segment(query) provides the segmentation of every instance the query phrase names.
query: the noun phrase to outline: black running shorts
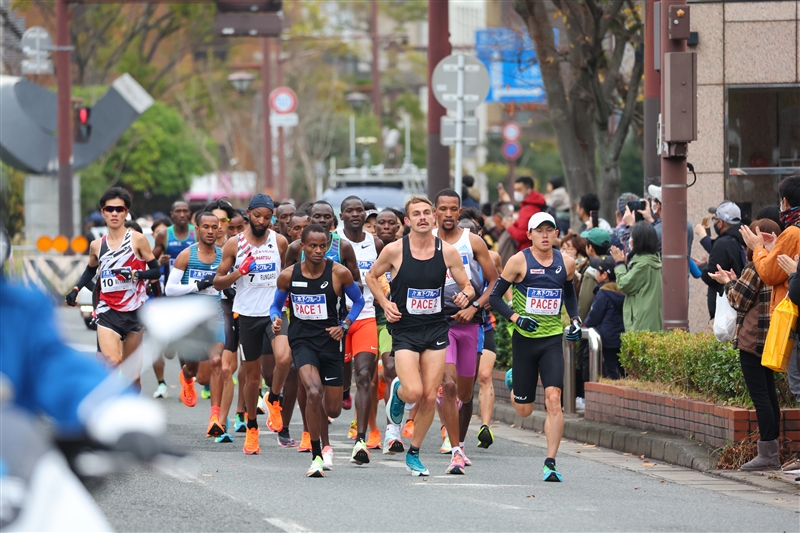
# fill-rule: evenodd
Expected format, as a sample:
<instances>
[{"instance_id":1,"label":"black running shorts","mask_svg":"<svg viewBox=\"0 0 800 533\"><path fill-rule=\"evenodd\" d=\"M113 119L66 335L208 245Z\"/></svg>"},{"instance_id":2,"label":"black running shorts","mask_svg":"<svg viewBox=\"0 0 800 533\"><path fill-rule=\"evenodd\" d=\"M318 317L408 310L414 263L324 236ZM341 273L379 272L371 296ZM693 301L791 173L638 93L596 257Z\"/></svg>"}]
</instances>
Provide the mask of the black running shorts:
<instances>
[{"instance_id":1,"label":"black running shorts","mask_svg":"<svg viewBox=\"0 0 800 533\"><path fill-rule=\"evenodd\" d=\"M392 328L390 332L392 337L392 353L402 350L409 350L420 354L426 350L445 350L449 344L449 325L444 320L430 325L406 329Z\"/></svg>"},{"instance_id":2,"label":"black running shorts","mask_svg":"<svg viewBox=\"0 0 800 533\"><path fill-rule=\"evenodd\" d=\"M224 335L225 339L224 344L224 349L231 352L237 352L239 343L238 328L238 319L233 318L233 310L232 312L233 301L228 299L221 299L220 302L224 318Z\"/></svg>"},{"instance_id":3,"label":"black running shorts","mask_svg":"<svg viewBox=\"0 0 800 533\"><path fill-rule=\"evenodd\" d=\"M489 330L484 330L484 342L483 349L492 352L496 354L496 350L495 329Z\"/></svg>"},{"instance_id":4,"label":"black running shorts","mask_svg":"<svg viewBox=\"0 0 800 533\"><path fill-rule=\"evenodd\" d=\"M241 315L238 317L239 333L239 341L242 347L244 355L244 362L250 362L257 361L262 355L273 354L271 342L275 337L272 328L272 323L269 316L261 317L250 317Z\"/></svg>"},{"instance_id":5,"label":"black running shorts","mask_svg":"<svg viewBox=\"0 0 800 533\"><path fill-rule=\"evenodd\" d=\"M309 345L301 344L294 344L292 348L292 355L295 366L299 372L304 365L311 365L318 369L320 380L324 386L328 386L339 387L343 386L343 373L344 357L342 352L319 352Z\"/></svg>"},{"instance_id":6,"label":"black running shorts","mask_svg":"<svg viewBox=\"0 0 800 533\"><path fill-rule=\"evenodd\" d=\"M123 312L108 308L106 311L98 314L97 319L97 326L111 330L119 336L124 341L129 333L142 332L143 326L138 318L137 311Z\"/></svg>"},{"instance_id":7,"label":"black running shorts","mask_svg":"<svg viewBox=\"0 0 800 533\"><path fill-rule=\"evenodd\" d=\"M525 337L514 331L512 335L512 351L513 355L512 368L512 379L515 402L521 404L529 404L534 402L537 384L540 378L544 389L552 386L563 390L564 372L564 362L562 346L562 335L558 335L541 338L531 338Z\"/></svg>"}]
</instances>

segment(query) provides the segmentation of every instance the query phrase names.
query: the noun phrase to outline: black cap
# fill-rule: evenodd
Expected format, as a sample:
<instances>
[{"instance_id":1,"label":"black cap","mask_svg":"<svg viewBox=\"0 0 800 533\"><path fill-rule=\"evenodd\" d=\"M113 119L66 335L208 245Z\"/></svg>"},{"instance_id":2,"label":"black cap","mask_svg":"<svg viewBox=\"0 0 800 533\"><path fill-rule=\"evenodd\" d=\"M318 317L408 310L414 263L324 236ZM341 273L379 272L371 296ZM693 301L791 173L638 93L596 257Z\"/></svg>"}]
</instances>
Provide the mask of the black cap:
<instances>
[{"instance_id":1,"label":"black cap","mask_svg":"<svg viewBox=\"0 0 800 533\"><path fill-rule=\"evenodd\" d=\"M596 269L602 272L606 272L613 271L616 265L616 263L612 256L608 255L602 255L604 256L593 257L589 258L589 262L591 267Z\"/></svg>"},{"instance_id":2,"label":"black cap","mask_svg":"<svg viewBox=\"0 0 800 533\"><path fill-rule=\"evenodd\" d=\"M274 211L274 202L270 196L262 193L258 193L252 197L248 206L248 210L252 210L258 208L266 208Z\"/></svg>"}]
</instances>

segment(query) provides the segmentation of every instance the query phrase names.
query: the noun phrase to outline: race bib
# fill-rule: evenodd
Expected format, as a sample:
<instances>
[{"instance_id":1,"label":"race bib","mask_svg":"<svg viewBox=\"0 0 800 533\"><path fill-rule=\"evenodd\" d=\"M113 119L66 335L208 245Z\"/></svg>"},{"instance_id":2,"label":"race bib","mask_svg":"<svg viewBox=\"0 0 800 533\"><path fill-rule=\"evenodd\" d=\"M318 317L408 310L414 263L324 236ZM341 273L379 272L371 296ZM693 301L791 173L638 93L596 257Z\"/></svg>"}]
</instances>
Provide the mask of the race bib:
<instances>
[{"instance_id":1,"label":"race bib","mask_svg":"<svg viewBox=\"0 0 800 533\"><path fill-rule=\"evenodd\" d=\"M409 288L407 294L407 302L406 306L407 310L410 314L419 315L435 314L441 312L441 289L417 289Z\"/></svg>"},{"instance_id":2,"label":"race bib","mask_svg":"<svg viewBox=\"0 0 800 533\"><path fill-rule=\"evenodd\" d=\"M468 279L472 280L471 279L471 272L468 266L469 263L467 254L462 254L461 257ZM455 281L452 276L450 269L447 269L445 281L445 286L455 284Z\"/></svg>"},{"instance_id":3,"label":"race bib","mask_svg":"<svg viewBox=\"0 0 800 533\"><path fill-rule=\"evenodd\" d=\"M364 286L366 286L366 275L369 271L374 263L374 260L364 260L362 261L357 261L357 262L361 277L361 281Z\"/></svg>"},{"instance_id":4,"label":"race bib","mask_svg":"<svg viewBox=\"0 0 800 533\"><path fill-rule=\"evenodd\" d=\"M265 287L269 288L276 287L278 274L275 263L257 262L252 265L249 273L242 278L246 283L252 287Z\"/></svg>"},{"instance_id":5,"label":"race bib","mask_svg":"<svg viewBox=\"0 0 800 533\"><path fill-rule=\"evenodd\" d=\"M316 295L303 295L291 294L291 299L293 314L297 318L305 320L324 320L328 319L326 296L324 294Z\"/></svg>"},{"instance_id":6,"label":"race bib","mask_svg":"<svg viewBox=\"0 0 800 533\"><path fill-rule=\"evenodd\" d=\"M560 315L561 309L562 289L544 289L528 288L526 298L526 313L534 315Z\"/></svg>"},{"instance_id":7,"label":"race bib","mask_svg":"<svg viewBox=\"0 0 800 533\"><path fill-rule=\"evenodd\" d=\"M135 290L136 284L133 280L128 281L119 279L115 273L110 270L102 270L101 275L101 292L107 293L131 290Z\"/></svg>"},{"instance_id":8,"label":"race bib","mask_svg":"<svg viewBox=\"0 0 800 533\"><path fill-rule=\"evenodd\" d=\"M190 269L188 273L189 282L196 284L204 279L209 273L213 274L213 271ZM198 291L197 294L202 294L216 296L220 293L212 286L209 287L201 291Z\"/></svg>"}]
</instances>

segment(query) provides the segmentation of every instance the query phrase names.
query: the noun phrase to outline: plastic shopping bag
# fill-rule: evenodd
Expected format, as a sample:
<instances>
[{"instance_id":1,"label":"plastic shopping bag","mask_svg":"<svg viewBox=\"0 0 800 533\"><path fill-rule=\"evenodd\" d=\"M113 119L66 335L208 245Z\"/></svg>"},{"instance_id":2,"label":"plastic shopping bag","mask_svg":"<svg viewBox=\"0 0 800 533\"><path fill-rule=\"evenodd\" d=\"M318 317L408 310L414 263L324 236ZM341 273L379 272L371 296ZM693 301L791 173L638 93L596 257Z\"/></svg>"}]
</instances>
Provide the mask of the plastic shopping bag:
<instances>
[{"instance_id":1,"label":"plastic shopping bag","mask_svg":"<svg viewBox=\"0 0 800 533\"><path fill-rule=\"evenodd\" d=\"M778 372L786 372L794 344L798 314L798 307L785 297L776 307L772 314L761 361L763 366Z\"/></svg>"},{"instance_id":2,"label":"plastic shopping bag","mask_svg":"<svg viewBox=\"0 0 800 533\"><path fill-rule=\"evenodd\" d=\"M728 342L733 340L735 332L737 316L737 312L732 308L724 292L716 297L716 313L714 318L713 329L714 334L718 341L723 342Z\"/></svg>"}]
</instances>

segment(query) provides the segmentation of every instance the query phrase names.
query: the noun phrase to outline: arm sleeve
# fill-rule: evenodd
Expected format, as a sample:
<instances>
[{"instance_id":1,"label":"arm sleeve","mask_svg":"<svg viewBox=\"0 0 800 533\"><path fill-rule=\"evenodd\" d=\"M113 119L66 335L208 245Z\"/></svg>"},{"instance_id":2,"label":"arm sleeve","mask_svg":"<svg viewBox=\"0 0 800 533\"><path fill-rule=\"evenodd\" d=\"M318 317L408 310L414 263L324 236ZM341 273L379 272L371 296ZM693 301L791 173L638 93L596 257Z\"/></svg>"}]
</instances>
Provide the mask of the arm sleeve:
<instances>
[{"instance_id":1,"label":"arm sleeve","mask_svg":"<svg viewBox=\"0 0 800 533\"><path fill-rule=\"evenodd\" d=\"M578 303L577 296L575 292L574 284L573 280L567 280L564 289L564 305L566 308L570 319L579 316Z\"/></svg>"},{"instance_id":2,"label":"arm sleeve","mask_svg":"<svg viewBox=\"0 0 800 533\"><path fill-rule=\"evenodd\" d=\"M159 264L157 260L153 259L147 263L149 269L138 272L138 279L158 280L161 276L161 272Z\"/></svg>"},{"instance_id":3,"label":"arm sleeve","mask_svg":"<svg viewBox=\"0 0 800 533\"><path fill-rule=\"evenodd\" d=\"M85 287L89 288L91 286L90 290L93 290L94 284L94 277L97 271L97 266L92 267L87 265L84 271L78 281L76 285L78 289Z\"/></svg>"},{"instance_id":4,"label":"arm sleeve","mask_svg":"<svg viewBox=\"0 0 800 533\"><path fill-rule=\"evenodd\" d=\"M691 257L690 257L688 261L689 265L689 272L692 277L696 279L701 277L702 273L700 269Z\"/></svg>"},{"instance_id":5,"label":"arm sleeve","mask_svg":"<svg viewBox=\"0 0 800 533\"><path fill-rule=\"evenodd\" d=\"M504 299L504 295L511 285L511 283L500 276L497 280L489 299L489 302L493 310L497 312L506 319L510 321L514 313L513 309L507 305Z\"/></svg>"},{"instance_id":6,"label":"arm sleeve","mask_svg":"<svg viewBox=\"0 0 800 533\"><path fill-rule=\"evenodd\" d=\"M346 318L353 322L357 319L361 311L363 310L365 303L361 289L354 283L344 288L345 294L349 297L352 302L352 305L349 313Z\"/></svg>"},{"instance_id":7,"label":"arm sleeve","mask_svg":"<svg viewBox=\"0 0 800 533\"><path fill-rule=\"evenodd\" d=\"M276 291L273 301L270 307L270 317L273 321L282 316L282 309L287 299L288 293L278 288Z\"/></svg>"},{"instance_id":8,"label":"arm sleeve","mask_svg":"<svg viewBox=\"0 0 800 533\"><path fill-rule=\"evenodd\" d=\"M180 270L173 267L170 271L170 274L165 287L165 294L168 296L180 296L189 294L196 291L196 284L192 283L184 285L181 282L184 272L183 270Z\"/></svg>"}]
</instances>

